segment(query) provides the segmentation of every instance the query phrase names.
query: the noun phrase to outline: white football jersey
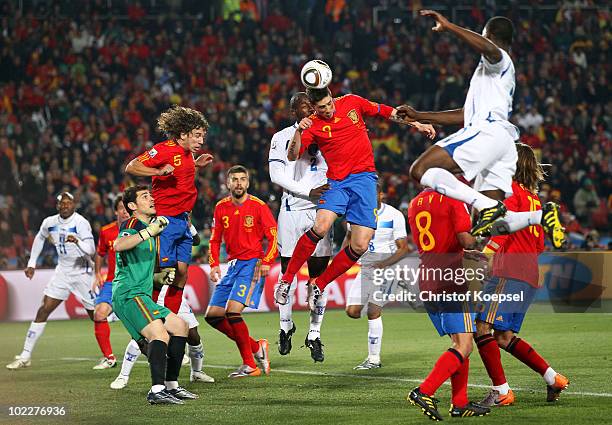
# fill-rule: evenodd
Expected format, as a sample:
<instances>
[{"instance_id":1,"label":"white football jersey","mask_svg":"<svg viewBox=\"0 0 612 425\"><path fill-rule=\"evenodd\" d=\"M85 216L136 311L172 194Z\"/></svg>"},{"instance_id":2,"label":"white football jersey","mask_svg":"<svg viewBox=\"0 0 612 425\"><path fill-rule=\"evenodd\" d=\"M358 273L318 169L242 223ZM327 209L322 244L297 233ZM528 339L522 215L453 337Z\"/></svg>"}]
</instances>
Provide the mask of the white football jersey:
<instances>
[{"instance_id":1,"label":"white football jersey","mask_svg":"<svg viewBox=\"0 0 612 425\"><path fill-rule=\"evenodd\" d=\"M483 55L472 77L464 106L464 127L480 121L486 120L490 122L501 121L508 131L517 133L512 136L518 139L518 129L508 121L512 113L513 97L515 89L515 70L512 60L506 51L500 49L503 58L498 62L492 65Z\"/></svg>"},{"instance_id":2,"label":"white football jersey","mask_svg":"<svg viewBox=\"0 0 612 425\"><path fill-rule=\"evenodd\" d=\"M269 156L270 172L272 180L284 188L280 207L287 211L313 209L317 206L308 196L311 189L323 185L327 182L326 174L328 167L319 149L313 155L307 150L295 161L289 161L287 157L288 146L297 128L297 123L273 134ZM273 176L272 166L274 162L282 163L285 167L284 177Z\"/></svg>"},{"instance_id":3,"label":"white football jersey","mask_svg":"<svg viewBox=\"0 0 612 425\"><path fill-rule=\"evenodd\" d=\"M403 214L395 208L385 203L381 203L381 207L377 212L377 226L373 238L369 241L368 250L362 256L360 260L367 262L369 256L375 257L374 254L391 254L395 253L397 249L396 240L407 238L406 220ZM347 229L350 229L350 224L347 224ZM379 255L376 259L380 259Z\"/></svg>"},{"instance_id":4,"label":"white football jersey","mask_svg":"<svg viewBox=\"0 0 612 425\"><path fill-rule=\"evenodd\" d=\"M81 215L75 212L73 215L66 219L62 219L59 214L47 217L43 221L36 237L46 239L55 246L58 256L58 262L57 269L67 273L91 273L93 269L93 261L91 256L85 253L81 247L74 243L68 243L64 241L68 235L73 235L85 243L94 244L92 230L88 221ZM28 267L35 267L38 255L33 253L28 263Z\"/></svg>"}]
</instances>

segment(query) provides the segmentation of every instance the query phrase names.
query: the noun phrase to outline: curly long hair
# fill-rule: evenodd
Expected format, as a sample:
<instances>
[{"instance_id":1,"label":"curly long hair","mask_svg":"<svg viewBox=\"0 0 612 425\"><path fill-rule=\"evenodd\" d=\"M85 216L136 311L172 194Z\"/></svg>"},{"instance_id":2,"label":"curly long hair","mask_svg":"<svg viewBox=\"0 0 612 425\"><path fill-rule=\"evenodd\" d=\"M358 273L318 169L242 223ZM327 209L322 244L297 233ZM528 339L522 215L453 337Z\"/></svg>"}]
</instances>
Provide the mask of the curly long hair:
<instances>
[{"instance_id":1,"label":"curly long hair","mask_svg":"<svg viewBox=\"0 0 612 425\"><path fill-rule=\"evenodd\" d=\"M540 182L544 181L546 174L542 164L538 162L534 151L530 146L522 143L516 143L516 146L518 157L514 179L519 183L526 187L531 192L537 192L538 188Z\"/></svg>"},{"instance_id":2,"label":"curly long hair","mask_svg":"<svg viewBox=\"0 0 612 425\"><path fill-rule=\"evenodd\" d=\"M196 129L201 128L206 131L209 127L209 123L201 112L195 110L190 108L175 105L162 113L158 119L157 124L158 129L169 137L175 140L179 138L182 133L186 134Z\"/></svg>"}]
</instances>

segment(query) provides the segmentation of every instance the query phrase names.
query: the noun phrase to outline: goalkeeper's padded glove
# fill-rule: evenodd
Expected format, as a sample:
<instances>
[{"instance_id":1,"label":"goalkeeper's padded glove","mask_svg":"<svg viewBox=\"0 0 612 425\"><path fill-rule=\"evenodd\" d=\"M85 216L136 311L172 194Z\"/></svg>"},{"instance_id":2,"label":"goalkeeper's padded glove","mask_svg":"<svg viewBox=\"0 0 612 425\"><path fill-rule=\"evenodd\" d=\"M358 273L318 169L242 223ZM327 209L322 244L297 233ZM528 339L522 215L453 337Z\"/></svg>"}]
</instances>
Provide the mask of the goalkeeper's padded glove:
<instances>
[{"instance_id":1,"label":"goalkeeper's padded glove","mask_svg":"<svg viewBox=\"0 0 612 425\"><path fill-rule=\"evenodd\" d=\"M175 268L171 267L161 269L159 273L154 273L154 283L161 285L170 285L173 283L175 276Z\"/></svg>"},{"instance_id":2,"label":"goalkeeper's padded glove","mask_svg":"<svg viewBox=\"0 0 612 425\"><path fill-rule=\"evenodd\" d=\"M154 218L146 228L138 232L143 241L156 236L163 231L165 227L169 224L169 220L163 216L159 216Z\"/></svg>"}]
</instances>

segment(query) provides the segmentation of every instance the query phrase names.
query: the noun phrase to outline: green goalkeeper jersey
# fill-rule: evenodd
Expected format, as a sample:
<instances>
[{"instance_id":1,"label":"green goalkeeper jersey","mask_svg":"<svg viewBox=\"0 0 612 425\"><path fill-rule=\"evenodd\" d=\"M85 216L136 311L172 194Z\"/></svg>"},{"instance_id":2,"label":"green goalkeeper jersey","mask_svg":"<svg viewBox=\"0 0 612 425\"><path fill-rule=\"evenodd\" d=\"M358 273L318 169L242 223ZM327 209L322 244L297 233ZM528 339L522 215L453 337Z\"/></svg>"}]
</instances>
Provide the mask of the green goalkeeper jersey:
<instances>
[{"instance_id":1,"label":"green goalkeeper jersey","mask_svg":"<svg viewBox=\"0 0 612 425\"><path fill-rule=\"evenodd\" d=\"M145 295L151 297L153 288L153 276L157 258L157 238L150 238L143 241L130 250L116 252L116 266L115 277L113 281L112 294L113 303L120 302L139 296ZM139 231L147 227L147 224L134 217L122 223L120 228L118 238L135 234Z\"/></svg>"}]
</instances>

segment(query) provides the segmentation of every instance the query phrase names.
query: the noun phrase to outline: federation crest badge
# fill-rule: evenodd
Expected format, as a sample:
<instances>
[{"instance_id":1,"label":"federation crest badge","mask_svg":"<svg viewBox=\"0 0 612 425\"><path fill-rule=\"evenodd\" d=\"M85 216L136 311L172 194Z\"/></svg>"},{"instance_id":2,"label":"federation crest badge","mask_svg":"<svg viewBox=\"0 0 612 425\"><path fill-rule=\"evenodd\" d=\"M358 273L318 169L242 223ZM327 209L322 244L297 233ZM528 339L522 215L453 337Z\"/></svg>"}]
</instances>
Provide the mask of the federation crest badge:
<instances>
[{"instance_id":1,"label":"federation crest badge","mask_svg":"<svg viewBox=\"0 0 612 425\"><path fill-rule=\"evenodd\" d=\"M353 124L357 124L359 121L359 117L355 109L351 109L347 114L347 117L351 120Z\"/></svg>"},{"instance_id":2,"label":"federation crest badge","mask_svg":"<svg viewBox=\"0 0 612 425\"><path fill-rule=\"evenodd\" d=\"M246 215L244 221L244 226L248 228L253 227L254 225L254 217L249 215Z\"/></svg>"}]
</instances>

